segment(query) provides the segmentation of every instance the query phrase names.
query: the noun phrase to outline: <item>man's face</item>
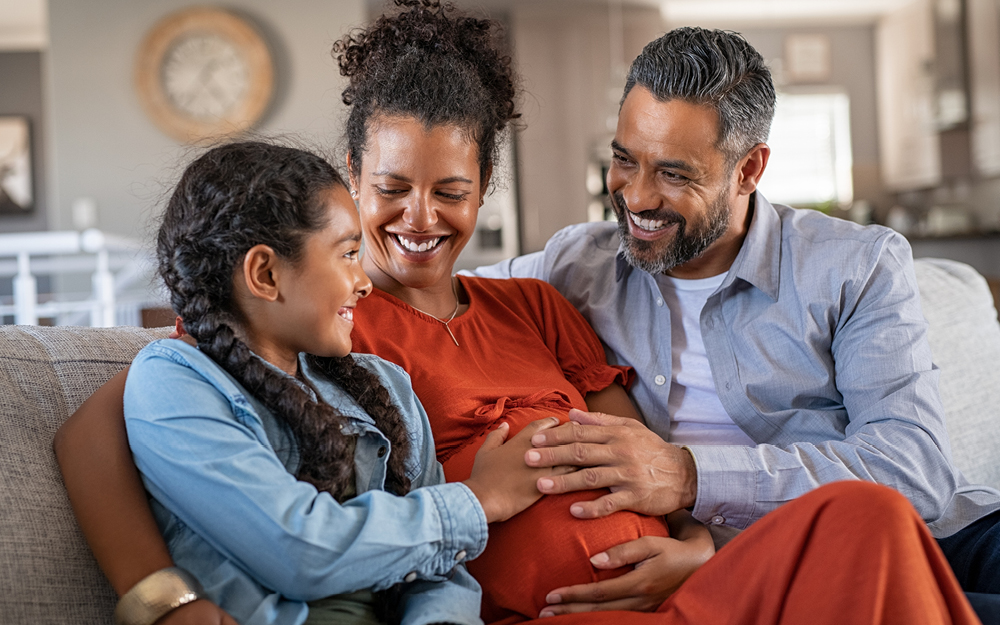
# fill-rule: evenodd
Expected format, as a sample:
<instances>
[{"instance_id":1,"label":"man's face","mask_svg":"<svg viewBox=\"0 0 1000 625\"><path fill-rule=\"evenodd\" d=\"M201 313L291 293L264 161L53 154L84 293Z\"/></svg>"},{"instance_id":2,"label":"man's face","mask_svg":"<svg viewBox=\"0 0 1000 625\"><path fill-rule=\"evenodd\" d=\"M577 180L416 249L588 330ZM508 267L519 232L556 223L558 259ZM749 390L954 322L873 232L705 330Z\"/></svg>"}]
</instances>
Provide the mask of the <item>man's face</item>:
<instances>
[{"instance_id":1,"label":"man's face","mask_svg":"<svg viewBox=\"0 0 1000 625\"><path fill-rule=\"evenodd\" d=\"M654 274L665 272L690 262L711 255L713 246L729 229L732 213L732 170L725 156L716 146L718 131L718 115L710 106L692 104L681 100L659 101L645 88L637 86L630 91L621 108L615 138L612 144L613 156L607 180L627 260L635 267Z\"/></svg>"}]
</instances>

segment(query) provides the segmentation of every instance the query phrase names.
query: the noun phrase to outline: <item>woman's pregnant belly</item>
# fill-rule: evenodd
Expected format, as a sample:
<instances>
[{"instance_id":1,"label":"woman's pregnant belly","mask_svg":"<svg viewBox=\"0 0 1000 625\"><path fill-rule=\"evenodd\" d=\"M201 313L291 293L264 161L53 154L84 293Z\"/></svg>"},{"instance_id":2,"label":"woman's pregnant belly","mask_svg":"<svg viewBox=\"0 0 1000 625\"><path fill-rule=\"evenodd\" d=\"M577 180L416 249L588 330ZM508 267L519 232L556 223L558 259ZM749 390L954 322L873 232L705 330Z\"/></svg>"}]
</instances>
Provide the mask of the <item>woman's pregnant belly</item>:
<instances>
[{"instance_id":1,"label":"woman's pregnant belly","mask_svg":"<svg viewBox=\"0 0 1000 625\"><path fill-rule=\"evenodd\" d=\"M468 568L483 588L482 617L486 623L515 623L535 618L546 605L545 596L557 588L609 579L626 573L631 567L600 571L591 565L589 558L611 547L645 536L668 536L667 527L663 517L651 517L630 512L620 512L598 519L577 519L568 512L572 503L597 498L609 492L605 488L543 497L532 506L509 520L490 524L487 548L478 558L468 563ZM566 409L537 404L504 409L490 429L505 420L511 425L511 437L530 422L550 416L566 420ZM476 453L485 438L484 434L443 462L447 481L460 481L469 477Z\"/></svg>"}]
</instances>

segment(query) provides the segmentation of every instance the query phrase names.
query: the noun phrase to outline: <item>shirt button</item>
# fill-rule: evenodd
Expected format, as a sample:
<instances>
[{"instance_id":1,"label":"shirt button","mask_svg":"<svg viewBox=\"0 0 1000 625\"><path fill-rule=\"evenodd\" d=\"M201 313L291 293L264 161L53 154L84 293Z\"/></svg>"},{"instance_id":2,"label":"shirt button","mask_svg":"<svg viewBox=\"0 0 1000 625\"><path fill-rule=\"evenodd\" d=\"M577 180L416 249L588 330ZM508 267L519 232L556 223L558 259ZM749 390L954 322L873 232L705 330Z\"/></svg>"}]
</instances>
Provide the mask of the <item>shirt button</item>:
<instances>
[{"instance_id":1,"label":"shirt button","mask_svg":"<svg viewBox=\"0 0 1000 625\"><path fill-rule=\"evenodd\" d=\"M731 385L729 382L726 382L725 387L728 391L730 389Z\"/></svg>"},{"instance_id":2,"label":"shirt button","mask_svg":"<svg viewBox=\"0 0 1000 625\"><path fill-rule=\"evenodd\" d=\"M664 302L662 298L658 298L656 301L657 306L658 306L662 307L664 304Z\"/></svg>"},{"instance_id":3,"label":"shirt button","mask_svg":"<svg viewBox=\"0 0 1000 625\"><path fill-rule=\"evenodd\" d=\"M410 583L414 582L417 578L417 573L415 572L409 572L404 578L404 582L409 583Z\"/></svg>"},{"instance_id":4,"label":"shirt button","mask_svg":"<svg viewBox=\"0 0 1000 625\"><path fill-rule=\"evenodd\" d=\"M459 562L465 559L467 555L467 554L466 550L460 550L454 557L455 561Z\"/></svg>"},{"instance_id":5,"label":"shirt button","mask_svg":"<svg viewBox=\"0 0 1000 625\"><path fill-rule=\"evenodd\" d=\"M384 446L380 446L377 452L377 457L381 458L385 456L387 452L387 448Z\"/></svg>"},{"instance_id":6,"label":"shirt button","mask_svg":"<svg viewBox=\"0 0 1000 625\"><path fill-rule=\"evenodd\" d=\"M665 376L661 375L657 375L654 379L654 383L659 386L661 386L665 384L666 380Z\"/></svg>"},{"instance_id":7,"label":"shirt button","mask_svg":"<svg viewBox=\"0 0 1000 625\"><path fill-rule=\"evenodd\" d=\"M711 524L716 525L721 525L725 523L725 519L722 515L716 515L711 518Z\"/></svg>"}]
</instances>

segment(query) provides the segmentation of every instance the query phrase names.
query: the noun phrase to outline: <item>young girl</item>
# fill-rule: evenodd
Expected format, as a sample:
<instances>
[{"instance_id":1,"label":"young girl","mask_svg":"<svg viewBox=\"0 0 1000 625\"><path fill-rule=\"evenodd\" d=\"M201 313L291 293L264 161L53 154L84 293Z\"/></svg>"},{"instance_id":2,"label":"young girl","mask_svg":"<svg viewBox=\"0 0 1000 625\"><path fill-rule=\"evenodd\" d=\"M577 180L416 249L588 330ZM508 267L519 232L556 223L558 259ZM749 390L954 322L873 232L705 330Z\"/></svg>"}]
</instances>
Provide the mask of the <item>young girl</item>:
<instances>
[{"instance_id":1,"label":"young girl","mask_svg":"<svg viewBox=\"0 0 1000 625\"><path fill-rule=\"evenodd\" d=\"M156 341L138 354L127 377L124 404L129 442L174 562L201 582L209 596L241 623L302 622L311 602L310 623L330 611L390 612L399 605L407 622L478 622L479 590L460 564L484 550L487 523L507 518L538 498L533 475L524 464L525 438L500 447L506 428L493 439L468 481L444 485L427 420L403 370L374 356L350 356L354 308L372 289L358 259L361 236L357 213L341 178L326 161L304 151L259 143L235 143L213 149L188 166L169 201L157 241L159 268L175 308L198 347L176 340ZM364 590L386 591L376 601Z\"/></svg>"}]
</instances>

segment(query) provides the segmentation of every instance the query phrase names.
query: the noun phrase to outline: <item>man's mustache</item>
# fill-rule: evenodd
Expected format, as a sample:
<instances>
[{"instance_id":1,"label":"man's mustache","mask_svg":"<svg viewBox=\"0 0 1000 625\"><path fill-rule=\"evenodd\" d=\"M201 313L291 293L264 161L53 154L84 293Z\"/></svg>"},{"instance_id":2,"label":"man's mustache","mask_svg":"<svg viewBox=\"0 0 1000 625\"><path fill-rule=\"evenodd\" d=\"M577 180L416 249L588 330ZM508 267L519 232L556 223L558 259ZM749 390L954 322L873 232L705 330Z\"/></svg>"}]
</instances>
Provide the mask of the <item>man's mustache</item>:
<instances>
[{"instance_id":1,"label":"man's mustache","mask_svg":"<svg viewBox=\"0 0 1000 625\"><path fill-rule=\"evenodd\" d=\"M663 221L667 223L686 223L685 218L679 213L670 209L653 209L639 212L632 212L636 217L653 221ZM621 192L616 192L611 195L611 202L613 208L617 214L624 216L624 211L628 210L627 205Z\"/></svg>"}]
</instances>

